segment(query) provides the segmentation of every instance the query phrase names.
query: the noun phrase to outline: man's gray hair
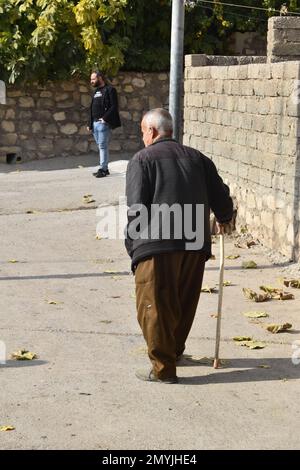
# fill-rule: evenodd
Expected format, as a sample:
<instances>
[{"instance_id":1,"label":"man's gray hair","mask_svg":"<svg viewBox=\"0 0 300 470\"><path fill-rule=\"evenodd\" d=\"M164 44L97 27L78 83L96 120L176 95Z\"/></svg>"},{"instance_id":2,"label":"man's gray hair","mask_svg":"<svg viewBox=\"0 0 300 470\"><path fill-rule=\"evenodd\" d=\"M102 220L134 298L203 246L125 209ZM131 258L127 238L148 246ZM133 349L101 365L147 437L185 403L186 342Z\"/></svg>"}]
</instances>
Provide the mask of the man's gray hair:
<instances>
[{"instance_id":1,"label":"man's gray hair","mask_svg":"<svg viewBox=\"0 0 300 470\"><path fill-rule=\"evenodd\" d=\"M145 114L143 118L148 126L155 128L161 135L168 134L172 133L173 129L173 122L171 114L165 109L161 108L156 108L149 111Z\"/></svg>"}]
</instances>

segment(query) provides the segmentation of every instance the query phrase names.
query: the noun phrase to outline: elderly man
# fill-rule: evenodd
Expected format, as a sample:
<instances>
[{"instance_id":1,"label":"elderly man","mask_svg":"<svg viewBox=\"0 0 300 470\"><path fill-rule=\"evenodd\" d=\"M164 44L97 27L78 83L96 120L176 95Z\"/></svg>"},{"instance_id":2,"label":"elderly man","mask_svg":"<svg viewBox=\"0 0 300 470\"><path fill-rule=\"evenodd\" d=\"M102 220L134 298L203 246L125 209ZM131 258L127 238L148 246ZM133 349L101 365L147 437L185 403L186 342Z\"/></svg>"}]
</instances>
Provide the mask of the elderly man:
<instances>
[{"instance_id":1,"label":"elderly man","mask_svg":"<svg viewBox=\"0 0 300 470\"><path fill-rule=\"evenodd\" d=\"M186 340L193 323L200 294L205 263L211 256L211 241L209 215L212 209L219 224L219 230L223 230L230 221L233 214L233 206L228 187L223 182L211 160L197 150L180 144L172 138L173 127L171 115L165 109L154 109L145 114L141 126L145 148L137 153L128 164L126 179L126 192L129 209L126 240L125 242L128 253L132 259L132 269L135 275L138 320L148 347L148 353L152 366L150 370L138 371L135 375L142 380L170 384L177 383L176 364L185 349Z\"/></svg>"},{"instance_id":2,"label":"elderly man","mask_svg":"<svg viewBox=\"0 0 300 470\"><path fill-rule=\"evenodd\" d=\"M95 71L90 76L91 85L96 89L91 103L88 130L92 131L94 138L99 150L100 164L98 171L92 174L98 178L106 177L109 173L108 167L109 155L109 143L111 132L111 130L121 125L119 114L117 93L115 88L106 83L103 73L99 71Z\"/></svg>"}]
</instances>

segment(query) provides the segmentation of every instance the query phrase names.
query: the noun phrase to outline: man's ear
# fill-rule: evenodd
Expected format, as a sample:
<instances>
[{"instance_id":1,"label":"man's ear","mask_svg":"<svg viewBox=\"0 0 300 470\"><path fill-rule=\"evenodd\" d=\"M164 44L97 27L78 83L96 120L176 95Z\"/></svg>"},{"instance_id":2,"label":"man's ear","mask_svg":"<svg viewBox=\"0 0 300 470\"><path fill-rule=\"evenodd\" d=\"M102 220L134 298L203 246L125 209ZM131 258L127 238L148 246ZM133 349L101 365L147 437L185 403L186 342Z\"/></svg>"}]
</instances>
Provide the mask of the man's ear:
<instances>
[{"instance_id":1,"label":"man's ear","mask_svg":"<svg viewBox=\"0 0 300 470\"><path fill-rule=\"evenodd\" d=\"M155 139L159 134L157 130L158 129L156 129L153 127L148 128L151 130L151 134L153 139Z\"/></svg>"}]
</instances>

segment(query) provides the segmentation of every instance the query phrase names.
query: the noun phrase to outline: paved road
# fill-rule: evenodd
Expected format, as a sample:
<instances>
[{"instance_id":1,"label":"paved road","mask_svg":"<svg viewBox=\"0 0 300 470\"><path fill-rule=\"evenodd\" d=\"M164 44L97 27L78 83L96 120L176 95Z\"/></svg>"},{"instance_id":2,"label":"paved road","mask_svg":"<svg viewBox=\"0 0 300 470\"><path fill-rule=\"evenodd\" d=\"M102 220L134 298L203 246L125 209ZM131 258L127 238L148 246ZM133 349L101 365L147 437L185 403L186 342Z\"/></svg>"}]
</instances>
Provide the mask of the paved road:
<instances>
[{"instance_id":1,"label":"paved road","mask_svg":"<svg viewBox=\"0 0 300 470\"><path fill-rule=\"evenodd\" d=\"M130 265L121 240L96 239L97 205L115 204L124 192L126 159L111 163L111 176L98 181L91 175L95 161L88 157L27 163L11 167L0 165L0 218L1 230L0 259L0 338L6 345L7 365L0 365L1 395L0 425L12 425L16 430L9 432L0 432L0 448L7 449L283 449L299 448L299 388L300 366L292 365L292 342L300 339L300 292L293 288L295 299L283 302L274 300L264 304L251 303L243 298L242 287L257 289L262 284L276 284L277 278L285 274L286 264L274 267L259 244L248 249L234 247L235 238L226 241L226 254L239 253L240 258L226 261L225 279L234 285L224 288L221 356L227 360L225 368L215 370L209 365L196 362L203 356L212 356L214 351L215 319L212 315L217 308L217 294L203 293L186 351L189 355L178 368L179 385L143 383L135 379L134 370L148 365L144 342L136 320L133 277L130 273ZM264 309L271 316L262 323L293 323L293 331L274 335L266 331L261 324L250 322L242 313L246 311ZM263 350L251 350L237 345L231 338L237 335L245 335L267 342ZM208 261L204 284L216 285L218 277L218 246L214 245L217 260ZM38 353L39 359L29 362L9 360L11 353L22 348ZM259 267L255 270L241 269L242 260L255 260ZM85 204L82 198L89 193L96 202Z\"/></svg>"}]
</instances>

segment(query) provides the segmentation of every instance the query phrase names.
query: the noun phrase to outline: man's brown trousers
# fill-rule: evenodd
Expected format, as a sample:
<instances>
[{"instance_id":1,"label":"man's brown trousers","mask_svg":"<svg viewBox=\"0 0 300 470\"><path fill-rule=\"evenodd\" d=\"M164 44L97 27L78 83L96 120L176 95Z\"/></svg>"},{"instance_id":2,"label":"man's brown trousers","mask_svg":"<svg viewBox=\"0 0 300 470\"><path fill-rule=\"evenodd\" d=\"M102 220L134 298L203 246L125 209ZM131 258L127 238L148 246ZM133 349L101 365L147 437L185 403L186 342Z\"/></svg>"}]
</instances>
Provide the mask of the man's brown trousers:
<instances>
[{"instance_id":1,"label":"man's brown trousers","mask_svg":"<svg viewBox=\"0 0 300 470\"><path fill-rule=\"evenodd\" d=\"M139 263L135 272L136 292L136 301L138 316L138 320L148 347L148 354L151 361L154 375L160 379L164 379L176 376L176 360L183 352L185 348L185 343L192 326L198 303L202 284L205 262L205 253L190 251L181 251L156 255Z\"/></svg>"}]
</instances>

